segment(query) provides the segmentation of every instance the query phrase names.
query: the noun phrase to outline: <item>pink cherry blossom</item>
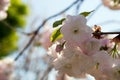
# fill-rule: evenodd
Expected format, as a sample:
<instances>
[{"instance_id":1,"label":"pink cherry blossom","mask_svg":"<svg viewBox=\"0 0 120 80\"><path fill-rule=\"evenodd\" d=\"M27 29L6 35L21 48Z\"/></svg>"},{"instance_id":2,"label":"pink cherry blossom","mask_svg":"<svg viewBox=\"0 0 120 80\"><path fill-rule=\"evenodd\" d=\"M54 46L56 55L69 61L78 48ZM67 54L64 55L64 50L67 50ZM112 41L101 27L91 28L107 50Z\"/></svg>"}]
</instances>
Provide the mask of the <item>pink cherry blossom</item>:
<instances>
[{"instance_id":1,"label":"pink cherry blossom","mask_svg":"<svg viewBox=\"0 0 120 80\"><path fill-rule=\"evenodd\" d=\"M102 1L104 5L105 6L113 10L119 10L120 8L120 3L118 1L120 0L116 0L116 2L113 1L115 0L102 0Z\"/></svg>"},{"instance_id":2,"label":"pink cherry blossom","mask_svg":"<svg viewBox=\"0 0 120 80\"><path fill-rule=\"evenodd\" d=\"M59 54L59 53L55 51L57 50L55 50L58 43L54 43L51 47L48 48L48 53L47 51L48 55L49 55L54 59L58 58Z\"/></svg>"},{"instance_id":3,"label":"pink cherry blossom","mask_svg":"<svg viewBox=\"0 0 120 80\"><path fill-rule=\"evenodd\" d=\"M92 37L88 39L83 42L80 46L80 47L84 54L89 55L97 54L100 50L101 44L100 40L99 40L95 38L92 38Z\"/></svg>"},{"instance_id":4,"label":"pink cherry blossom","mask_svg":"<svg viewBox=\"0 0 120 80\"><path fill-rule=\"evenodd\" d=\"M120 79L120 75L119 70L120 70L120 66L113 66L112 68L106 71L106 70L103 72L101 73L105 75L103 76L107 76L101 80L119 80Z\"/></svg>"},{"instance_id":5,"label":"pink cherry blossom","mask_svg":"<svg viewBox=\"0 0 120 80\"><path fill-rule=\"evenodd\" d=\"M10 0L0 0L0 21L6 19L7 17L7 13L6 10L7 12L9 5L10 7Z\"/></svg>"},{"instance_id":6,"label":"pink cherry blossom","mask_svg":"<svg viewBox=\"0 0 120 80\"><path fill-rule=\"evenodd\" d=\"M51 40L50 42L50 37L52 33L53 29L51 28L52 29L44 28L45 29L42 34L41 39L41 41L40 41L43 47L47 50L48 50L48 49L52 44Z\"/></svg>"},{"instance_id":7,"label":"pink cherry blossom","mask_svg":"<svg viewBox=\"0 0 120 80\"><path fill-rule=\"evenodd\" d=\"M10 0L0 0L0 10L1 10L5 11L9 9L8 8L10 5Z\"/></svg>"},{"instance_id":8,"label":"pink cherry blossom","mask_svg":"<svg viewBox=\"0 0 120 80\"><path fill-rule=\"evenodd\" d=\"M88 55L84 55L81 51L79 47L72 47L68 45L67 47L66 45L66 47L61 54L61 56L60 56L54 60L53 64L56 70L57 70L61 73L65 73L69 75L70 76L76 77L80 77L81 75L85 74L86 71L92 68L95 64L92 58L87 56Z\"/></svg>"},{"instance_id":9,"label":"pink cherry blossom","mask_svg":"<svg viewBox=\"0 0 120 80\"><path fill-rule=\"evenodd\" d=\"M0 21L6 18L7 18L7 13L4 11L0 11Z\"/></svg>"},{"instance_id":10,"label":"pink cherry blossom","mask_svg":"<svg viewBox=\"0 0 120 80\"><path fill-rule=\"evenodd\" d=\"M52 44L53 45L49 48L48 52L51 57L53 57L52 62L53 60L53 65L56 70L58 70L58 73L65 74L66 74L69 76L76 77L80 77L86 74L90 74L94 76L98 80L119 80L120 78L120 72L119 74L120 68L120 63L118 59L112 58L112 56L108 53L113 49L114 45L109 39L105 37L101 39L97 39L91 36L92 34L92 29L86 25L86 21L85 17L80 15L76 16L72 16L68 15L61 28L61 30L60 30L63 35L63 38ZM105 47L109 48L105 50L103 49L102 51L101 47ZM61 43L62 43L65 42L64 47L63 49L63 45L61 48Z\"/></svg>"},{"instance_id":11,"label":"pink cherry blossom","mask_svg":"<svg viewBox=\"0 0 120 80\"><path fill-rule=\"evenodd\" d=\"M97 64L98 62L99 64L98 69L102 72L108 71L111 70L114 63L113 61L114 59L105 51L102 51L98 52L98 53L93 55L94 62L95 60Z\"/></svg>"},{"instance_id":12,"label":"pink cherry blossom","mask_svg":"<svg viewBox=\"0 0 120 80\"><path fill-rule=\"evenodd\" d=\"M95 68L97 67L94 67L94 68L87 71L87 73L88 73L93 76L94 76L95 80L110 80L108 76L104 74L102 74L104 73L99 70Z\"/></svg>"},{"instance_id":13,"label":"pink cherry blossom","mask_svg":"<svg viewBox=\"0 0 120 80\"><path fill-rule=\"evenodd\" d=\"M6 18L7 18L7 13L4 11L0 11L0 21Z\"/></svg>"},{"instance_id":14,"label":"pink cherry blossom","mask_svg":"<svg viewBox=\"0 0 120 80\"><path fill-rule=\"evenodd\" d=\"M119 80L120 77L117 71L118 70L120 69L115 69L116 65L115 61L106 51L102 51L97 54L94 54L93 57L94 61L99 64L97 65L92 69L87 71L87 73L88 73L95 77L96 80Z\"/></svg>"},{"instance_id":15,"label":"pink cherry blossom","mask_svg":"<svg viewBox=\"0 0 120 80\"><path fill-rule=\"evenodd\" d=\"M105 39L101 39L101 45L104 46L108 46L110 42L110 40L106 38Z\"/></svg>"},{"instance_id":16,"label":"pink cherry blossom","mask_svg":"<svg viewBox=\"0 0 120 80\"><path fill-rule=\"evenodd\" d=\"M103 47L105 51L110 52L113 47L114 47L115 43L110 41L110 39L106 38L104 38L100 40L101 42L101 47Z\"/></svg>"},{"instance_id":17,"label":"pink cherry blossom","mask_svg":"<svg viewBox=\"0 0 120 80\"><path fill-rule=\"evenodd\" d=\"M71 16L69 14L63 24L62 29L61 27L61 32L63 35L65 40L72 43L73 44L78 44L87 39L91 36L92 32L92 29L86 25L86 21L87 21L84 16L80 15L76 16Z\"/></svg>"},{"instance_id":18,"label":"pink cherry blossom","mask_svg":"<svg viewBox=\"0 0 120 80\"><path fill-rule=\"evenodd\" d=\"M8 58L4 58L6 59L0 60L0 80L8 80L8 79L10 76L12 72L14 67L13 62L13 60Z\"/></svg>"},{"instance_id":19,"label":"pink cherry blossom","mask_svg":"<svg viewBox=\"0 0 120 80\"><path fill-rule=\"evenodd\" d=\"M60 44L59 43L56 47L56 52L59 52L63 50L63 46Z\"/></svg>"}]
</instances>

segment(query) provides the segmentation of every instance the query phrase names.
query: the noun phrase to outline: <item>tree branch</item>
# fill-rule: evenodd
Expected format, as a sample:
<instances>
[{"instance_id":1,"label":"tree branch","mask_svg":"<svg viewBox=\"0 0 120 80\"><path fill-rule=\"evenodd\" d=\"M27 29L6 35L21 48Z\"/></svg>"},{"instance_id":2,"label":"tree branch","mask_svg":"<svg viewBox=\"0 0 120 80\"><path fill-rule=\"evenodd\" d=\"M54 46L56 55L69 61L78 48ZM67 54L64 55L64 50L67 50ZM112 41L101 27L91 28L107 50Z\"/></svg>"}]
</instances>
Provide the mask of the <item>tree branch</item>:
<instances>
[{"instance_id":1,"label":"tree branch","mask_svg":"<svg viewBox=\"0 0 120 80\"><path fill-rule=\"evenodd\" d=\"M49 17L43 21L41 25L38 27L34 33L34 34L31 38L27 44L23 49L17 56L15 59L15 61L18 60L18 59L28 47L29 47L36 36L41 28L42 27L44 26L47 21L51 19L60 15L68 10L73 6L79 2L81 0L77 0L74 2L66 8L58 13L54 15Z\"/></svg>"},{"instance_id":2,"label":"tree branch","mask_svg":"<svg viewBox=\"0 0 120 80\"><path fill-rule=\"evenodd\" d=\"M88 16L87 20L90 20L93 15L98 11L102 4L101 2L94 10L96 11L93 11L89 17Z\"/></svg>"},{"instance_id":3,"label":"tree branch","mask_svg":"<svg viewBox=\"0 0 120 80\"><path fill-rule=\"evenodd\" d=\"M96 32L92 34L98 35L102 35L111 34L120 34L120 32Z\"/></svg>"},{"instance_id":4,"label":"tree branch","mask_svg":"<svg viewBox=\"0 0 120 80\"><path fill-rule=\"evenodd\" d=\"M50 67L49 65L47 69L43 74L43 75L40 80L46 80L47 80L48 76L48 75L53 68L53 66L51 64ZM47 79L45 79L45 78L46 78Z\"/></svg>"},{"instance_id":5,"label":"tree branch","mask_svg":"<svg viewBox=\"0 0 120 80\"><path fill-rule=\"evenodd\" d=\"M75 13L76 15L79 14L79 10L81 5L83 1L81 0L80 0L76 6Z\"/></svg>"},{"instance_id":6,"label":"tree branch","mask_svg":"<svg viewBox=\"0 0 120 80\"><path fill-rule=\"evenodd\" d=\"M2 23L5 25L7 26L5 27L7 27L13 31L21 33L25 35L29 35L28 36L33 34L34 32L33 33L29 33L23 32L19 30L17 30L5 21L0 21Z\"/></svg>"}]
</instances>

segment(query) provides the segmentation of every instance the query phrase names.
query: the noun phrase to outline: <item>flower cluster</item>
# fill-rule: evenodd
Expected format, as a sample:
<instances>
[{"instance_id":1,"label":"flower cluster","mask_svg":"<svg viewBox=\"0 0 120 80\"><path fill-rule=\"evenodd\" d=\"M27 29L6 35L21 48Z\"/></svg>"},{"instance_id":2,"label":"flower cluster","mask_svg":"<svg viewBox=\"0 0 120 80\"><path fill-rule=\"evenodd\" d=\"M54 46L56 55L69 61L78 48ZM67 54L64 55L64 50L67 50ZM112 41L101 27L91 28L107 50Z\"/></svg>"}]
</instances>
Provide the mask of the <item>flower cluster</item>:
<instances>
[{"instance_id":1,"label":"flower cluster","mask_svg":"<svg viewBox=\"0 0 120 80\"><path fill-rule=\"evenodd\" d=\"M6 18L7 16L6 10L7 12L9 5L10 7L10 0L0 0L0 20L2 20Z\"/></svg>"},{"instance_id":2,"label":"flower cluster","mask_svg":"<svg viewBox=\"0 0 120 80\"><path fill-rule=\"evenodd\" d=\"M95 26L94 30L87 25L86 23L87 21L84 15L80 15L74 16L68 15L64 21L62 22L62 26L57 28L55 32L53 32L52 37L52 45L50 44L47 50L49 55L52 57L52 62L55 69L59 71L57 72L60 73L66 74L70 76L77 77L77 78L87 74L91 74L92 75L98 80L119 80L120 78L120 71L119 48L120 50L119 45L118 37L116 37L113 39L112 40L106 37L107 36L102 36L99 34L101 31L100 27ZM62 34L62 36L58 38L56 37L60 35ZM54 33L54 37L53 35Z\"/></svg>"}]
</instances>

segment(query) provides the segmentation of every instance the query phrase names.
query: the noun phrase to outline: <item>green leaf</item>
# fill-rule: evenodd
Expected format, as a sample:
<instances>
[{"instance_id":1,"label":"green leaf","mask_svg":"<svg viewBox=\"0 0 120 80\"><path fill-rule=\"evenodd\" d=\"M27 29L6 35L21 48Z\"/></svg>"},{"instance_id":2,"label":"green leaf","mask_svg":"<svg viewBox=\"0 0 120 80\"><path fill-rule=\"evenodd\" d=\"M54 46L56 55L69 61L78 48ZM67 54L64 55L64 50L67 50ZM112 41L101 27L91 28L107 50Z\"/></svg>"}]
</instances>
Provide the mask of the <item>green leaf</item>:
<instances>
[{"instance_id":1,"label":"green leaf","mask_svg":"<svg viewBox=\"0 0 120 80\"><path fill-rule=\"evenodd\" d=\"M83 12L79 14L82 15L86 17L92 12L95 10L93 10L89 12Z\"/></svg>"},{"instance_id":2,"label":"green leaf","mask_svg":"<svg viewBox=\"0 0 120 80\"><path fill-rule=\"evenodd\" d=\"M53 28L54 28L62 24L62 23L65 19L66 18L62 18L62 19L57 21L53 23Z\"/></svg>"},{"instance_id":3,"label":"green leaf","mask_svg":"<svg viewBox=\"0 0 120 80\"><path fill-rule=\"evenodd\" d=\"M56 29L52 34L50 38L51 41L53 42L63 37L63 36L60 31L61 27L57 29Z\"/></svg>"}]
</instances>

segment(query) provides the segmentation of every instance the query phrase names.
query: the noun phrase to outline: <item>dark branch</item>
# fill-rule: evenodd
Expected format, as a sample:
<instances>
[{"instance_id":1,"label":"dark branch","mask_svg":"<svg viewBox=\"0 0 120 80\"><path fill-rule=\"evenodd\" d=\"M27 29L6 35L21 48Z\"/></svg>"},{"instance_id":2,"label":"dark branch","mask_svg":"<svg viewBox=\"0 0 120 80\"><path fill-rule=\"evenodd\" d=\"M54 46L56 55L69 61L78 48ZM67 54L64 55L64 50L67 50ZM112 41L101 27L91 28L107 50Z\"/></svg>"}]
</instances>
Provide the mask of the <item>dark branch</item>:
<instances>
[{"instance_id":1,"label":"dark branch","mask_svg":"<svg viewBox=\"0 0 120 80\"><path fill-rule=\"evenodd\" d=\"M96 32L92 34L98 35L102 35L111 34L120 34L120 32Z\"/></svg>"},{"instance_id":2,"label":"dark branch","mask_svg":"<svg viewBox=\"0 0 120 80\"><path fill-rule=\"evenodd\" d=\"M15 61L18 60L18 59L28 47L29 47L36 36L41 28L42 27L44 26L47 21L62 14L68 10L73 6L81 0L77 0L74 2L66 8L60 12L54 15L49 17L43 21L43 22L37 29L34 34L29 41L22 51L19 53L15 59Z\"/></svg>"}]
</instances>

